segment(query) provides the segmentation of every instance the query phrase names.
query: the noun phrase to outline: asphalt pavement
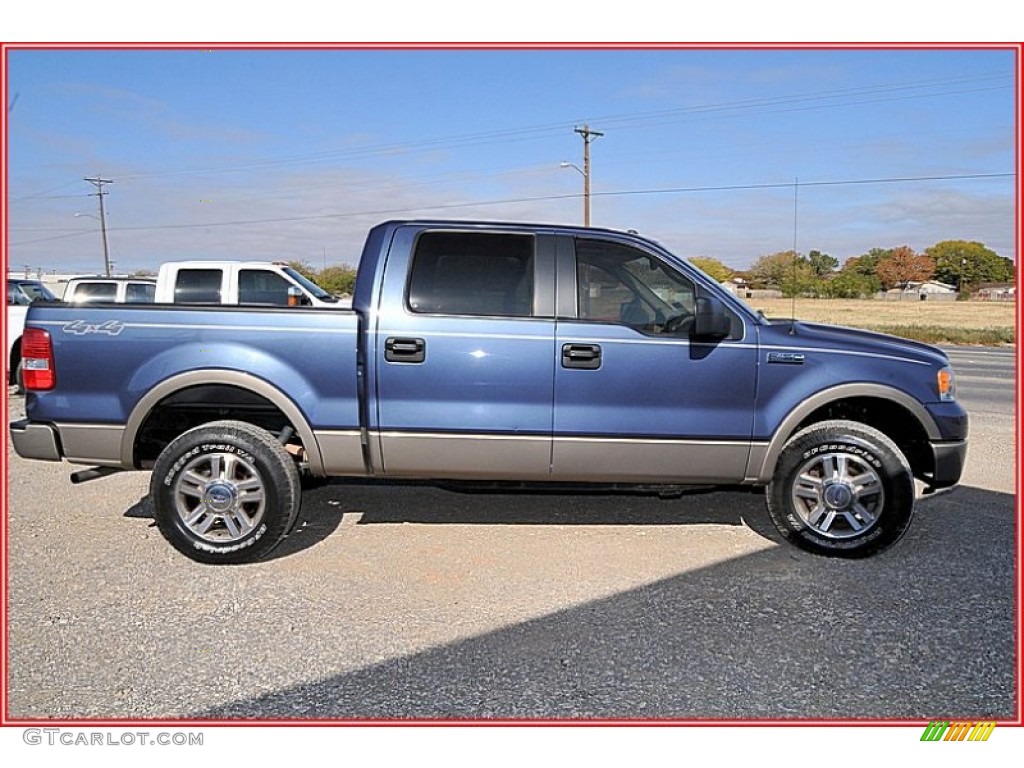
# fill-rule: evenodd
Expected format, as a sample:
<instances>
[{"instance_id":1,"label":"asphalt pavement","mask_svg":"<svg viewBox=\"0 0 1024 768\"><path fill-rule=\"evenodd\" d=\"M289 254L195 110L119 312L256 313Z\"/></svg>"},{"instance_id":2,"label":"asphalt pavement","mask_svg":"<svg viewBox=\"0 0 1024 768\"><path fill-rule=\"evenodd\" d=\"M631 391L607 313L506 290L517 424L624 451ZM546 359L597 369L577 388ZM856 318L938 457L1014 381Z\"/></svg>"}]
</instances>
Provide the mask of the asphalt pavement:
<instances>
[{"instance_id":1,"label":"asphalt pavement","mask_svg":"<svg viewBox=\"0 0 1024 768\"><path fill-rule=\"evenodd\" d=\"M154 528L146 496L148 473L126 473L78 486L69 484L69 465L23 461L9 449L8 576L8 720L148 718L369 719L850 719L1010 719L1015 713L1015 486L1014 351L954 349L960 395L972 417L972 442L962 488L921 502L909 534L889 552L860 562L818 558L779 542L757 492L730 490L665 499L643 495L457 493L419 485L386 486L338 480L306 494L298 528L268 561L241 567L203 567L175 553ZM12 419L22 399L9 397Z\"/></svg>"}]
</instances>

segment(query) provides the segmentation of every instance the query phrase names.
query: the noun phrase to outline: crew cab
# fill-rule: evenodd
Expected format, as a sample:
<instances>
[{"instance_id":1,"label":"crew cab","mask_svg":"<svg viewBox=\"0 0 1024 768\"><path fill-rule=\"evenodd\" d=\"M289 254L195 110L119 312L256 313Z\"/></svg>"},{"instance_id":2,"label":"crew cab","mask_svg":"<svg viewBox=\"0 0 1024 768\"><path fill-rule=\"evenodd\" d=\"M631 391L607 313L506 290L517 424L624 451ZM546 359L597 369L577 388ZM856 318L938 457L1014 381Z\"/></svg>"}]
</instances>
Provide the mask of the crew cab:
<instances>
[{"instance_id":1,"label":"crew cab","mask_svg":"<svg viewBox=\"0 0 1024 768\"><path fill-rule=\"evenodd\" d=\"M145 277L91 275L93 276L77 276L69 279L64 288L63 301L73 303L151 303L155 301L156 281Z\"/></svg>"},{"instance_id":2,"label":"crew cab","mask_svg":"<svg viewBox=\"0 0 1024 768\"><path fill-rule=\"evenodd\" d=\"M931 346L863 331L762 318L708 277L652 240L625 232L560 226L439 221L390 221L371 229L362 252L351 310L140 305L32 307L24 342L27 417L9 427L15 448L22 457L97 466L72 475L78 481L121 470L152 470L150 490L159 530L177 550L202 563L241 563L264 557L289 532L299 511L302 475L502 484L508 487L576 484L603 488L738 484L765 487L768 513L785 539L813 553L857 558L883 551L899 539L911 523L917 495L957 484L966 454L968 418L955 397L954 376L946 354Z\"/></svg>"},{"instance_id":3,"label":"crew cab","mask_svg":"<svg viewBox=\"0 0 1024 768\"><path fill-rule=\"evenodd\" d=\"M349 308L349 304L332 295L284 262L234 261L184 261L162 263L158 273L155 299L157 303L288 306L300 306L330 309Z\"/></svg>"}]
</instances>

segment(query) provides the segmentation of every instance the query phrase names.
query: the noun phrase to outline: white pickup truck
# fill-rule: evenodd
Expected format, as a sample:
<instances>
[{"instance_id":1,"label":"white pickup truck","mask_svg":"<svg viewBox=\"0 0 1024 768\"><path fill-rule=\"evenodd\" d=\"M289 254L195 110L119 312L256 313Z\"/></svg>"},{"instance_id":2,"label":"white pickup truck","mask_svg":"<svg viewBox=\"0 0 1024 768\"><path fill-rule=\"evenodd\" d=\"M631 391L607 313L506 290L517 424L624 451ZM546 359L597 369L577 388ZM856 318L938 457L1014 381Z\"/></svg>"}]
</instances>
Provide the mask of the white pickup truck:
<instances>
[{"instance_id":1,"label":"white pickup truck","mask_svg":"<svg viewBox=\"0 0 1024 768\"><path fill-rule=\"evenodd\" d=\"M156 284L152 278L132 276L112 276L93 275L73 277L66 283L62 299L64 302L76 304L99 303L152 303L154 300Z\"/></svg>"},{"instance_id":2,"label":"white pickup truck","mask_svg":"<svg viewBox=\"0 0 1024 768\"><path fill-rule=\"evenodd\" d=\"M155 301L159 304L206 304L262 306L305 306L321 308L351 308L351 302L331 295L284 262L232 261L184 261L162 263L158 274Z\"/></svg>"}]
</instances>

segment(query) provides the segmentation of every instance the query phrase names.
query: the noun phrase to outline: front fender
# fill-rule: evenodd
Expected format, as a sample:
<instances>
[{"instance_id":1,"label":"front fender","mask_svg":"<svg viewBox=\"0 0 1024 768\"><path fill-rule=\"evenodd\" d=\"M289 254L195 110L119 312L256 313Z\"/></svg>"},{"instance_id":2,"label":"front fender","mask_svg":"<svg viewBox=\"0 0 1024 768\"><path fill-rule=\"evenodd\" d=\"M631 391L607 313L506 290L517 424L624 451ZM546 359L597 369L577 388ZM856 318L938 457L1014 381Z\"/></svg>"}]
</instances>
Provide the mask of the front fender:
<instances>
[{"instance_id":1,"label":"front fender","mask_svg":"<svg viewBox=\"0 0 1024 768\"><path fill-rule=\"evenodd\" d=\"M774 431L768 443L755 444L749 457L746 475L750 482L766 483L770 481L777 461L786 443L803 421L815 411L831 403L854 398L873 398L891 401L901 406L913 415L922 426L930 440L941 440L941 432L933 417L921 403L901 390L883 385L859 382L840 385L823 390L803 400L788 413Z\"/></svg>"}]
</instances>

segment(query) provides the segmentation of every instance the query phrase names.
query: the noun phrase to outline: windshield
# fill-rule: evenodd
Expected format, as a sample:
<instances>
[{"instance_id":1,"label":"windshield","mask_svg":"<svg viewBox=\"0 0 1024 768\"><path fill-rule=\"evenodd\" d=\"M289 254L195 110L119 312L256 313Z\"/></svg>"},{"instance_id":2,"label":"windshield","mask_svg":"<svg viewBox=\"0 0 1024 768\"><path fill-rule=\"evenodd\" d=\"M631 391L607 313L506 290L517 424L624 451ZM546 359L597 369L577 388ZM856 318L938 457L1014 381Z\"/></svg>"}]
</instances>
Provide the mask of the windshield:
<instances>
[{"instance_id":1,"label":"windshield","mask_svg":"<svg viewBox=\"0 0 1024 768\"><path fill-rule=\"evenodd\" d=\"M38 300L41 301L54 302L58 301L55 295L43 284L39 282L29 281L14 283L15 291L8 290L9 296L13 293L15 302L19 304L28 304Z\"/></svg>"},{"instance_id":2,"label":"windshield","mask_svg":"<svg viewBox=\"0 0 1024 768\"><path fill-rule=\"evenodd\" d=\"M335 303L339 300L330 294L310 280L305 277L291 267L284 267L283 271L297 283L319 300L327 302Z\"/></svg>"}]
</instances>

